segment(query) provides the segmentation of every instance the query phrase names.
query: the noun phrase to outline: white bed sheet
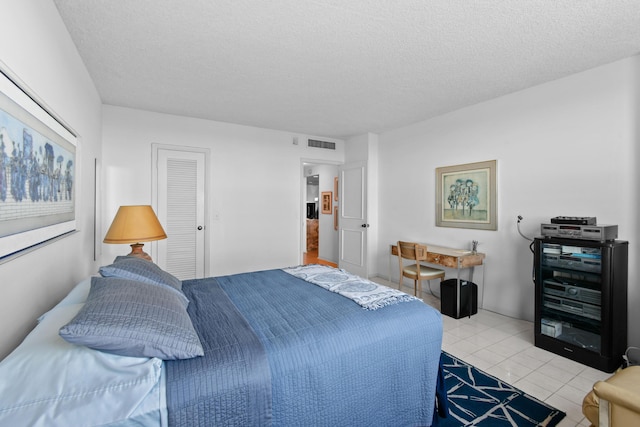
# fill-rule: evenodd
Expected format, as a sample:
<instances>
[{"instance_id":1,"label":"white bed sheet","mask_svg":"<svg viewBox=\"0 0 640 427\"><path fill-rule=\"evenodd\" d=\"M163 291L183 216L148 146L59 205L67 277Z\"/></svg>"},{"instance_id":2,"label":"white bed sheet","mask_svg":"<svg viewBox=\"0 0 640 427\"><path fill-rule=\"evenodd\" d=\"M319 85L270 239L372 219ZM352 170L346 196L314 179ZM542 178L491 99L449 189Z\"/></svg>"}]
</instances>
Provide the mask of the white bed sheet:
<instances>
[{"instance_id":1,"label":"white bed sheet","mask_svg":"<svg viewBox=\"0 0 640 427\"><path fill-rule=\"evenodd\" d=\"M91 280L85 280L76 286L65 299L41 317L37 326L14 351L0 363L0 425L10 425L49 426L53 425L78 426L167 426L167 419L163 363L160 359L119 356L68 343L58 335L59 329L76 315L86 299Z\"/></svg>"}]
</instances>

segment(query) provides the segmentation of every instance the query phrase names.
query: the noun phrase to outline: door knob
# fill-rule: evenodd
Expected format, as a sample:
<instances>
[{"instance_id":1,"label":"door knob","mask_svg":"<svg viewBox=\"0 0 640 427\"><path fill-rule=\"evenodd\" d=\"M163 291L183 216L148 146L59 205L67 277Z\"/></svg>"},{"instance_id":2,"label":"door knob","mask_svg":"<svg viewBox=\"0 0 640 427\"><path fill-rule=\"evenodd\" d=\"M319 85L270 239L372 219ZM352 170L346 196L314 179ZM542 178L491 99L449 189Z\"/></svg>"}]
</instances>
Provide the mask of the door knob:
<instances>
[{"instance_id":1,"label":"door knob","mask_svg":"<svg viewBox=\"0 0 640 427\"><path fill-rule=\"evenodd\" d=\"M363 228L367 228L371 225L367 224L362 224L361 227Z\"/></svg>"},{"instance_id":2,"label":"door knob","mask_svg":"<svg viewBox=\"0 0 640 427\"><path fill-rule=\"evenodd\" d=\"M203 229L203 227L202 226L198 226L197 229L198 231L199 229L199 231Z\"/></svg>"}]
</instances>

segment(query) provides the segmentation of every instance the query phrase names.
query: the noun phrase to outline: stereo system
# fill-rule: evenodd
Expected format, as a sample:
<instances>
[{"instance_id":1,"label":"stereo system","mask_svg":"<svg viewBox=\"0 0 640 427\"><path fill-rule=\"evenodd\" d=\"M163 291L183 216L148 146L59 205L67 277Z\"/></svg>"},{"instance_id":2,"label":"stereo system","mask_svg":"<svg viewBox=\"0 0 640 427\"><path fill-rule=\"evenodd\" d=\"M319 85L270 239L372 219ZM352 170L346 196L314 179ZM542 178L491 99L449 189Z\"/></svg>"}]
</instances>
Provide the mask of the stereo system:
<instances>
[{"instance_id":1,"label":"stereo system","mask_svg":"<svg viewBox=\"0 0 640 427\"><path fill-rule=\"evenodd\" d=\"M543 297L543 305L546 307L577 315L597 320L601 320L601 307L595 305L560 297L545 294Z\"/></svg>"},{"instance_id":2,"label":"stereo system","mask_svg":"<svg viewBox=\"0 0 640 427\"><path fill-rule=\"evenodd\" d=\"M561 237L574 239L591 240L603 242L607 241L614 240L618 237L618 225L592 225L570 224L563 224L553 223L551 224L541 224L541 235L547 237Z\"/></svg>"},{"instance_id":3,"label":"stereo system","mask_svg":"<svg viewBox=\"0 0 640 427\"><path fill-rule=\"evenodd\" d=\"M554 277L543 280L542 302L545 307L599 321L601 320L601 292L564 281L561 277ZM603 242L614 240L618 237L618 225L596 225L596 217L575 217L559 216L551 219L550 224L541 224L541 234L545 237L552 237L588 240ZM541 259L542 264L549 266L594 273L601 273L602 263L600 250L595 248L544 243ZM561 322L545 318L542 327L542 333L549 336L556 337L563 333Z\"/></svg>"},{"instance_id":4,"label":"stereo system","mask_svg":"<svg viewBox=\"0 0 640 427\"><path fill-rule=\"evenodd\" d=\"M546 307L573 314L597 320L601 320L601 291L586 288L562 281L557 278L551 278L543 280L543 305Z\"/></svg>"},{"instance_id":5,"label":"stereo system","mask_svg":"<svg viewBox=\"0 0 640 427\"><path fill-rule=\"evenodd\" d=\"M544 293L556 296L568 298L592 304L600 305L601 301L601 291L581 287L565 282L561 282L556 279L547 279L543 281Z\"/></svg>"},{"instance_id":6,"label":"stereo system","mask_svg":"<svg viewBox=\"0 0 640 427\"><path fill-rule=\"evenodd\" d=\"M596 217L575 217L563 216L559 216L551 219L551 224L562 224L585 225L596 225L597 222Z\"/></svg>"},{"instance_id":7,"label":"stereo system","mask_svg":"<svg viewBox=\"0 0 640 427\"><path fill-rule=\"evenodd\" d=\"M542 257L542 263L547 266L578 270L588 272L597 273L601 272L601 259L597 258L588 257L588 254L558 254L560 255L544 253Z\"/></svg>"}]
</instances>

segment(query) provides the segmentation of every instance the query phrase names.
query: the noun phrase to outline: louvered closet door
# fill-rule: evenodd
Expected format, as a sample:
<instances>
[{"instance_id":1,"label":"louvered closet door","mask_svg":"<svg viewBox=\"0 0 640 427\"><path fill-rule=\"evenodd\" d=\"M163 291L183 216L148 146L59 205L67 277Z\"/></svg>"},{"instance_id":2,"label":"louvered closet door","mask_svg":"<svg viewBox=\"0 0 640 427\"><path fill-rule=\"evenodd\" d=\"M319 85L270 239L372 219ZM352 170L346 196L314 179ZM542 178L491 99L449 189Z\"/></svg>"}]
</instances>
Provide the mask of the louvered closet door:
<instances>
[{"instance_id":1,"label":"louvered closet door","mask_svg":"<svg viewBox=\"0 0 640 427\"><path fill-rule=\"evenodd\" d=\"M159 266L182 280L205 277L205 154L201 152L180 151L164 149L159 149L157 157L158 161L157 187L158 217L165 229L168 239L158 241L157 262Z\"/></svg>"}]
</instances>

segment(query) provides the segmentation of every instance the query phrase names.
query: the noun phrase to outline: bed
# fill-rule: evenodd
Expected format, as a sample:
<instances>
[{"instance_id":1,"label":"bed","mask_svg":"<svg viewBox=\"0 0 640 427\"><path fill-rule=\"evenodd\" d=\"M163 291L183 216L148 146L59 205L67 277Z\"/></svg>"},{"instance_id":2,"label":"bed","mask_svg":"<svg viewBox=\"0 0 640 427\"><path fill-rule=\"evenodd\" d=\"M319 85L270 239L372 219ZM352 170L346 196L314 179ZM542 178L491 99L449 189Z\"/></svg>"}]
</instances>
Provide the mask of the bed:
<instances>
[{"instance_id":1,"label":"bed","mask_svg":"<svg viewBox=\"0 0 640 427\"><path fill-rule=\"evenodd\" d=\"M442 336L441 314L418 299L339 270L319 265L278 269L181 282L151 263L119 257L112 265L100 268L101 275L82 280L58 305L40 317L38 325L12 353L0 363L0 425L148 426L234 426L339 425L428 426L432 424Z\"/></svg>"}]
</instances>

